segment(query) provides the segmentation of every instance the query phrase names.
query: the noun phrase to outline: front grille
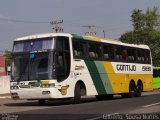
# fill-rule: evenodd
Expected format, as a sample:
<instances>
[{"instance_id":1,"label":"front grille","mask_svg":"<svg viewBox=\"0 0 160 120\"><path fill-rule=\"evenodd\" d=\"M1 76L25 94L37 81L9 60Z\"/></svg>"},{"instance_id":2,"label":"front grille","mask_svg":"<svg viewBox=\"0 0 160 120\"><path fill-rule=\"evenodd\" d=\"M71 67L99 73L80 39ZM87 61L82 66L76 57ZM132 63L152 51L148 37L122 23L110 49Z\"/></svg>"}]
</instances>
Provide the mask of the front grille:
<instances>
[{"instance_id":1,"label":"front grille","mask_svg":"<svg viewBox=\"0 0 160 120\"><path fill-rule=\"evenodd\" d=\"M40 87L40 85L38 84L35 84L31 85L24 85L18 86L21 88L31 88Z\"/></svg>"}]
</instances>

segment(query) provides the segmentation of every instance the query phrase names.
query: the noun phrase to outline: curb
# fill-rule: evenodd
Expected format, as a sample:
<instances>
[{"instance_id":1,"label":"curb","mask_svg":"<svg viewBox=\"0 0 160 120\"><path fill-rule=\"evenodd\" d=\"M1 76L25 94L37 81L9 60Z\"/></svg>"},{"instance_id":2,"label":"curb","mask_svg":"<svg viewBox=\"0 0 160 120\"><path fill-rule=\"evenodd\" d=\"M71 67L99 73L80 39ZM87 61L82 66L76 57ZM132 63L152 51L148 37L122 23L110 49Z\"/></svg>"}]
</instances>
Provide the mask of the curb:
<instances>
[{"instance_id":1,"label":"curb","mask_svg":"<svg viewBox=\"0 0 160 120\"><path fill-rule=\"evenodd\" d=\"M0 99L4 99L8 98L11 99L11 96L0 96Z\"/></svg>"},{"instance_id":2,"label":"curb","mask_svg":"<svg viewBox=\"0 0 160 120\"><path fill-rule=\"evenodd\" d=\"M160 92L160 89L158 88L151 90L154 92Z\"/></svg>"},{"instance_id":3,"label":"curb","mask_svg":"<svg viewBox=\"0 0 160 120\"><path fill-rule=\"evenodd\" d=\"M11 97L10 93L5 93L7 94L0 94L0 99L3 98L11 98Z\"/></svg>"}]
</instances>

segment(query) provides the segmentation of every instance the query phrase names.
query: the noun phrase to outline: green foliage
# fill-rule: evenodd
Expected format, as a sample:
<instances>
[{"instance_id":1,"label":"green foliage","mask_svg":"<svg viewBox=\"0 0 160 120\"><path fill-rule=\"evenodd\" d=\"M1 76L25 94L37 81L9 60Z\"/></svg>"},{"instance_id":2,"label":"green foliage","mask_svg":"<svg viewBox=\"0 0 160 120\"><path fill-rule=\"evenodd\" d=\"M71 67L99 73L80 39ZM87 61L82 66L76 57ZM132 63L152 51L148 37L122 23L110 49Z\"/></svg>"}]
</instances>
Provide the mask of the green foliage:
<instances>
[{"instance_id":1,"label":"green foliage","mask_svg":"<svg viewBox=\"0 0 160 120\"><path fill-rule=\"evenodd\" d=\"M156 29L159 24L158 17L159 17L158 12L158 7L154 7L153 9L149 9L149 7L146 12L147 13L142 13L142 10L136 9L133 10L131 17L132 24L134 28L134 31L144 30L145 29L151 30Z\"/></svg>"},{"instance_id":2,"label":"green foliage","mask_svg":"<svg viewBox=\"0 0 160 120\"><path fill-rule=\"evenodd\" d=\"M145 24L145 16L142 12L142 10L137 9L133 9L135 10L133 11L131 16L131 20L133 24L134 29L137 30L142 30L144 28Z\"/></svg>"},{"instance_id":3,"label":"green foliage","mask_svg":"<svg viewBox=\"0 0 160 120\"><path fill-rule=\"evenodd\" d=\"M150 9L148 8L145 15L145 29L151 29L149 30L156 29L159 24L158 21L158 15L159 17L158 12L158 8L156 7L152 8L154 9Z\"/></svg>"}]
</instances>

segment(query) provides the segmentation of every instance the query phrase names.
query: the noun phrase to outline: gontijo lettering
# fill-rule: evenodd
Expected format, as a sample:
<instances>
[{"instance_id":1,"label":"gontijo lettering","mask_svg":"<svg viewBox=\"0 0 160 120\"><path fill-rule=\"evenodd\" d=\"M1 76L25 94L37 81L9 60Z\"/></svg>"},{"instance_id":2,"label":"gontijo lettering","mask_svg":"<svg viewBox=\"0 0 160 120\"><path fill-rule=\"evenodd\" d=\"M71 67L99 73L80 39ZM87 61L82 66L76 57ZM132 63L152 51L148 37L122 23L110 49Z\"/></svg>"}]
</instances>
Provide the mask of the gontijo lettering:
<instances>
[{"instance_id":1,"label":"gontijo lettering","mask_svg":"<svg viewBox=\"0 0 160 120\"><path fill-rule=\"evenodd\" d=\"M136 66L134 65L125 65L117 64L116 68L118 72L119 71L136 71Z\"/></svg>"}]
</instances>

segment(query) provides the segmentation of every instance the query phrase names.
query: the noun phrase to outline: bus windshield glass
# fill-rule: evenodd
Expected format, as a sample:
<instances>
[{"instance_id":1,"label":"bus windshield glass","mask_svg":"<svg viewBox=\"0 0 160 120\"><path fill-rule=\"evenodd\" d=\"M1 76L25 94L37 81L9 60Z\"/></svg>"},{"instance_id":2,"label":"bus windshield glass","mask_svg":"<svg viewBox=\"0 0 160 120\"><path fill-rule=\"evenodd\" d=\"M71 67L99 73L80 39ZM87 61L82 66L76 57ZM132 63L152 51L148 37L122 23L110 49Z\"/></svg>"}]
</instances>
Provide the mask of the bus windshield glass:
<instances>
[{"instance_id":1,"label":"bus windshield glass","mask_svg":"<svg viewBox=\"0 0 160 120\"><path fill-rule=\"evenodd\" d=\"M14 43L13 52L20 52L35 51L42 50L53 49L54 45L54 39L52 38L42 38L40 39L29 40L19 41L15 41Z\"/></svg>"},{"instance_id":2,"label":"bus windshield glass","mask_svg":"<svg viewBox=\"0 0 160 120\"><path fill-rule=\"evenodd\" d=\"M39 80L48 79L52 79L52 71L50 67L52 62L50 58L51 54L48 52L41 52L39 53L29 53L21 55L17 54L19 55L14 55L13 64L13 70L12 74L14 82L15 81L22 81Z\"/></svg>"}]
</instances>

